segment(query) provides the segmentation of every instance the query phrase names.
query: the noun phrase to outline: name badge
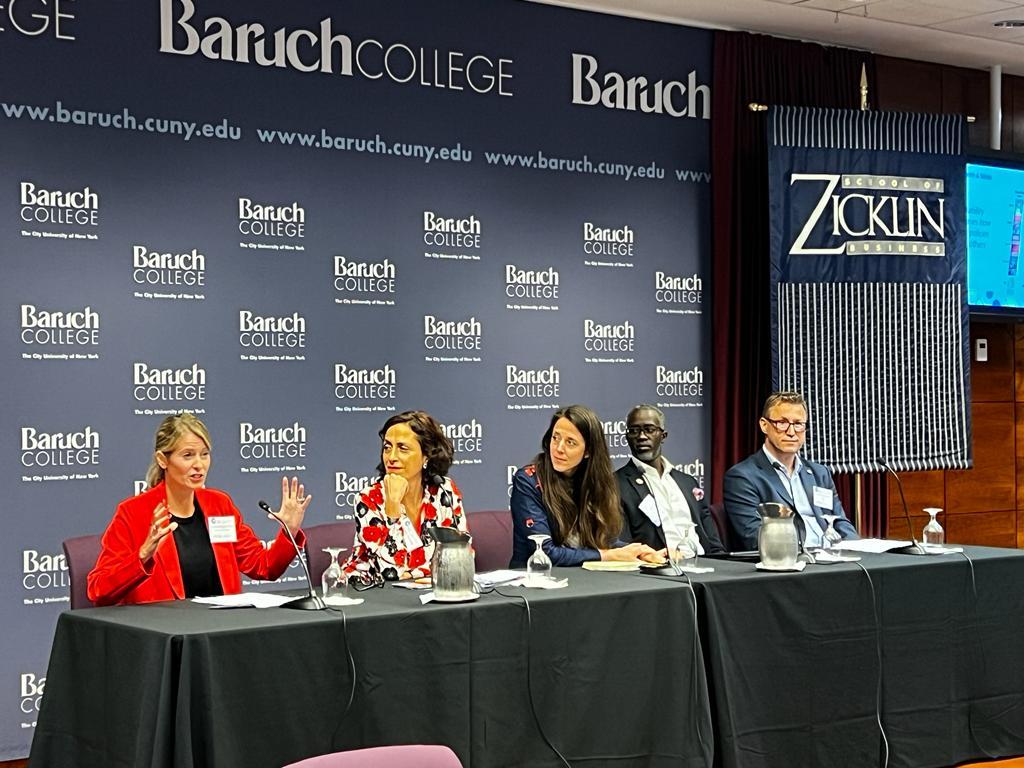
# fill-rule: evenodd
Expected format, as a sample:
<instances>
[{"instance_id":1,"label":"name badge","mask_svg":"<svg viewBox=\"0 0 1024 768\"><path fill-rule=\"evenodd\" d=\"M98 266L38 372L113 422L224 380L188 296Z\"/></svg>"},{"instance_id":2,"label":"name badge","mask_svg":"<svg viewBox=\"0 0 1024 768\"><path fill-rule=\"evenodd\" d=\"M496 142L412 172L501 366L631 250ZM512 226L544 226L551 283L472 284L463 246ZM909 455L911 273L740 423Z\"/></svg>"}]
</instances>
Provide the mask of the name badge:
<instances>
[{"instance_id":1,"label":"name badge","mask_svg":"<svg viewBox=\"0 0 1024 768\"><path fill-rule=\"evenodd\" d=\"M656 502L652 494L647 494L639 504L639 509L646 515L649 520L657 526L661 526L662 524Z\"/></svg>"},{"instance_id":2,"label":"name badge","mask_svg":"<svg viewBox=\"0 0 1024 768\"><path fill-rule=\"evenodd\" d=\"M237 536L235 520L234 516L217 516L207 518L208 530L211 544L222 543L233 543L237 542Z\"/></svg>"},{"instance_id":3,"label":"name badge","mask_svg":"<svg viewBox=\"0 0 1024 768\"><path fill-rule=\"evenodd\" d=\"M824 488L817 486L813 486L813 503L816 507L833 510L833 501L834 497L833 490L829 488Z\"/></svg>"}]
</instances>

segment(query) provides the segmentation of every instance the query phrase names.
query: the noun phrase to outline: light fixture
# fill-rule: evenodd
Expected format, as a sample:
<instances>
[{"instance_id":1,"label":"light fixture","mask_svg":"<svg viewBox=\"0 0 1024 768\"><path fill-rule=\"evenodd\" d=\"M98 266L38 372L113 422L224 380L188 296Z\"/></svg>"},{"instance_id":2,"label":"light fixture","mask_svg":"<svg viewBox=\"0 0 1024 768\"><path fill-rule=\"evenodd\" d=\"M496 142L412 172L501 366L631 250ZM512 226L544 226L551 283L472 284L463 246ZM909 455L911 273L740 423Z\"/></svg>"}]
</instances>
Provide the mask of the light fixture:
<instances>
[{"instance_id":1,"label":"light fixture","mask_svg":"<svg viewBox=\"0 0 1024 768\"><path fill-rule=\"evenodd\" d=\"M1024 27L1024 19L1009 19L995 22L992 26L999 28L1015 28Z\"/></svg>"}]
</instances>

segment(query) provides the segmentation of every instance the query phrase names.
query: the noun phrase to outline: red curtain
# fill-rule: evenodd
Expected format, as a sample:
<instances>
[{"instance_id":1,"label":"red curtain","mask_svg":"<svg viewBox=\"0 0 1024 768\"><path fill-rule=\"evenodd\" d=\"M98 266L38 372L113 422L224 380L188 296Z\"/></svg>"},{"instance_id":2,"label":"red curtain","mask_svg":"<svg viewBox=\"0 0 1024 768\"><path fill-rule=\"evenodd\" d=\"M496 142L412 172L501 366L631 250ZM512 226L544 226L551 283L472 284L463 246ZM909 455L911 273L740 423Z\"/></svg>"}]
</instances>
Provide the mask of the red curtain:
<instances>
[{"instance_id":1,"label":"red curtain","mask_svg":"<svg viewBox=\"0 0 1024 768\"><path fill-rule=\"evenodd\" d=\"M746 33L716 32L714 42L711 163L712 185L712 339L713 347L711 492L713 499L722 499L722 478L726 469L759 448L763 439L757 425L761 405L771 390L768 210L766 112L751 112L749 104L859 108L861 69L865 67L869 86L875 86L873 54ZM861 535L882 536L885 516L884 484L878 474L863 475ZM836 476L838 490L849 515L853 517L852 476Z\"/></svg>"}]
</instances>

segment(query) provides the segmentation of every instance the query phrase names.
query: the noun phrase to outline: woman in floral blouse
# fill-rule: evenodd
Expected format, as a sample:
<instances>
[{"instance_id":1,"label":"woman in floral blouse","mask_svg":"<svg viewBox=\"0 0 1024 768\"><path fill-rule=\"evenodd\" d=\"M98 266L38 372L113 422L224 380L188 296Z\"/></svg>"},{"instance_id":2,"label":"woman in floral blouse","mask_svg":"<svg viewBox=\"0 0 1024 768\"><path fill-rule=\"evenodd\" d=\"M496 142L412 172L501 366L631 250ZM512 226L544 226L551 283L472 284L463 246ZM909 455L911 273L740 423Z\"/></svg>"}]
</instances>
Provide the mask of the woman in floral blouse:
<instances>
[{"instance_id":1,"label":"woman in floral blouse","mask_svg":"<svg viewBox=\"0 0 1024 768\"><path fill-rule=\"evenodd\" d=\"M389 418L379 432L382 441L381 461L377 468L381 479L360 493L355 506L356 533L353 553L344 566L346 574L365 584L429 576L434 544L430 531L432 525L452 527L467 531L461 495L453 481L446 476L453 459L453 446L435 419L424 411L406 411Z\"/></svg>"}]
</instances>

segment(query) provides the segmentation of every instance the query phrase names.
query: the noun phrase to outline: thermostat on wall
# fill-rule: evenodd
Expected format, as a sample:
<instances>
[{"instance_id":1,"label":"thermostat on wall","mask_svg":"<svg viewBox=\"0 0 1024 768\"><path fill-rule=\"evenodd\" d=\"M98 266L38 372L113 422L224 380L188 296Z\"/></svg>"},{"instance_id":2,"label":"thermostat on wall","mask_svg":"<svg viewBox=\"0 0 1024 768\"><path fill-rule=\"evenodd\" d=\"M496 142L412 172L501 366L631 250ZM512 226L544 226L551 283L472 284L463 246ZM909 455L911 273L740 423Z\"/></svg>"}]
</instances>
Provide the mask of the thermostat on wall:
<instances>
[{"instance_id":1,"label":"thermostat on wall","mask_svg":"<svg viewBox=\"0 0 1024 768\"><path fill-rule=\"evenodd\" d=\"M987 362L988 358L988 344L987 339L983 338L975 339L975 360L979 362Z\"/></svg>"}]
</instances>

